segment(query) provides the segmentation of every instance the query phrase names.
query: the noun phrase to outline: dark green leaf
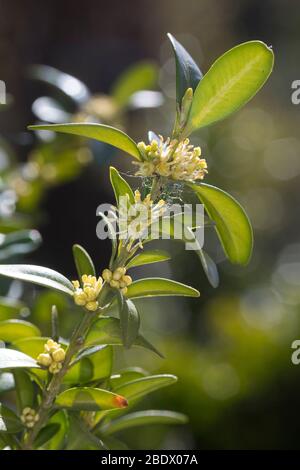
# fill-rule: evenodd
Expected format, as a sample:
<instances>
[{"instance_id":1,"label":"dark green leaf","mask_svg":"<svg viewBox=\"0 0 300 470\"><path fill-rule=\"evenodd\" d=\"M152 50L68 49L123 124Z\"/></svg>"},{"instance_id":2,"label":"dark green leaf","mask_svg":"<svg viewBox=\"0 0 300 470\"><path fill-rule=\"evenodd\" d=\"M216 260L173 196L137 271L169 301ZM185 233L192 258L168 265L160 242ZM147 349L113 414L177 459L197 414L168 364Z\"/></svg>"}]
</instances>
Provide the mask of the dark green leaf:
<instances>
[{"instance_id":1,"label":"dark green leaf","mask_svg":"<svg viewBox=\"0 0 300 470\"><path fill-rule=\"evenodd\" d=\"M199 68L190 55L182 45L168 32L168 37L171 42L175 57L176 65L176 96L179 106L181 106L182 99L185 93L188 88L192 88L193 92L202 78L202 74Z\"/></svg>"},{"instance_id":2,"label":"dark green leaf","mask_svg":"<svg viewBox=\"0 0 300 470\"><path fill-rule=\"evenodd\" d=\"M125 298L119 290L117 293L118 297L118 301L120 320L121 332L124 348L130 348L135 342L138 336L139 329L140 325L140 317L138 312L133 302Z\"/></svg>"},{"instance_id":3,"label":"dark green leaf","mask_svg":"<svg viewBox=\"0 0 300 470\"><path fill-rule=\"evenodd\" d=\"M12 410L0 403L0 432L15 433L16 433L22 430L23 426L21 422L17 416Z\"/></svg>"},{"instance_id":4,"label":"dark green leaf","mask_svg":"<svg viewBox=\"0 0 300 470\"><path fill-rule=\"evenodd\" d=\"M84 274L89 275L96 276L95 268L92 260L90 256L85 249L81 246L77 244L73 245L73 255L78 275L80 279Z\"/></svg>"},{"instance_id":5,"label":"dark green leaf","mask_svg":"<svg viewBox=\"0 0 300 470\"><path fill-rule=\"evenodd\" d=\"M113 167L110 167L110 180L114 191L115 197L118 206L120 203L120 197L127 197L128 195L128 199L130 204L134 204L135 202L134 196L133 192L131 188L124 178L122 178L118 171Z\"/></svg>"},{"instance_id":6,"label":"dark green leaf","mask_svg":"<svg viewBox=\"0 0 300 470\"><path fill-rule=\"evenodd\" d=\"M15 385L17 396L18 407L20 414L25 407L32 407L34 400L34 387L29 375L28 376L27 372L21 369L14 369L13 373L15 382Z\"/></svg>"},{"instance_id":7,"label":"dark green leaf","mask_svg":"<svg viewBox=\"0 0 300 470\"><path fill-rule=\"evenodd\" d=\"M45 426L45 427L40 430L34 442L34 447L37 449L41 447L57 434L60 428L60 424L58 423L52 423Z\"/></svg>"},{"instance_id":8,"label":"dark green leaf","mask_svg":"<svg viewBox=\"0 0 300 470\"><path fill-rule=\"evenodd\" d=\"M15 264L10 265L0 265L0 275L36 284L46 287L55 289L63 292L73 296L74 288L72 284L66 277L59 273L51 269L39 266L31 265Z\"/></svg>"}]
</instances>

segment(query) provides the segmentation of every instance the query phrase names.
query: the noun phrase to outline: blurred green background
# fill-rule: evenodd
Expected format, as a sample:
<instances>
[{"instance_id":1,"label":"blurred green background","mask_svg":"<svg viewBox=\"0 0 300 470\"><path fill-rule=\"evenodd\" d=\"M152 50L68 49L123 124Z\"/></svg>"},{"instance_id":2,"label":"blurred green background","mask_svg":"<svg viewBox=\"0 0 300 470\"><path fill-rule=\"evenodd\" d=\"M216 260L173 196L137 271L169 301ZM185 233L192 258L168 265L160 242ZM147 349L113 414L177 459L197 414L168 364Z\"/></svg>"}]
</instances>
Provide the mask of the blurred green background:
<instances>
[{"instance_id":1,"label":"blurred green background","mask_svg":"<svg viewBox=\"0 0 300 470\"><path fill-rule=\"evenodd\" d=\"M172 125L175 102L175 72L171 48L166 39L168 30L185 45L204 73L218 56L238 43L259 38L274 47L276 68L263 90L243 109L230 118L195 134L191 142L201 145L209 170L206 181L229 191L242 202L250 216L255 231L255 247L252 261L246 269L232 266L225 260L212 233L205 234L208 251L218 263L221 274L221 286L215 290L210 287L203 274L198 259L179 244L163 242L172 255L171 262L147 268L147 274L158 274L191 284L201 291L201 300L150 300L139 302L144 330L165 354L166 360L157 359L145 352L118 353L116 366L134 365L144 367L150 371L174 373L180 378L178 384L153 395L147 402L150 407L173 409L188 414L190 421L187 426L175 428L146 428L126 435L133 448L224 449L299 449L300 369L291 363L291 342L300 336L300 281L299 200L300 167L299 108L291 102L291 82L300 78L298 55L300 44L300 7L297 2L278 0L223 0L157 0L105 1L87 0L82 4L65 0L46 2L12 2L1 0L0 33L0 79L5 81L10 103L0 111L0 169L2 176L0 200L1 232L11 232L16 229L32 228L40 230L43 242L35 252L11 259L46 265L71 277L75 275L71 251L72 244L76 242L84 245L92 255L100 272L108 263L109 243L96 238L96 207L103 202L114 202L108 180L108 165L113 164L129 175L134 172L129 159L108 148L71 140L40 140L26 129L49 104L35 101L42 96L51 96L64 104L63 110L78 117L85 110L72 109L73 104L43 82L32 78L31 64L45 64L77 77L95 94L110 94L112 84L126 68L142 60L150 60L160 66L153 88L163 93L151 97L158 100L145 109L137 106L115 114L110 101L101 100L97 120L121 125L136 140L145 140L148 129L167 135ZM42 316L42 328L49 328L49 306L54 302L64 311L64 298L48 298L50 294L17 284L1 283L1 295L23 299L29 309L23 310L23 315ZM64 325L66 332L72 328L72 318L67 316ZM63 168L56 167L62 154Z\"/></svg>"}]
</instances>

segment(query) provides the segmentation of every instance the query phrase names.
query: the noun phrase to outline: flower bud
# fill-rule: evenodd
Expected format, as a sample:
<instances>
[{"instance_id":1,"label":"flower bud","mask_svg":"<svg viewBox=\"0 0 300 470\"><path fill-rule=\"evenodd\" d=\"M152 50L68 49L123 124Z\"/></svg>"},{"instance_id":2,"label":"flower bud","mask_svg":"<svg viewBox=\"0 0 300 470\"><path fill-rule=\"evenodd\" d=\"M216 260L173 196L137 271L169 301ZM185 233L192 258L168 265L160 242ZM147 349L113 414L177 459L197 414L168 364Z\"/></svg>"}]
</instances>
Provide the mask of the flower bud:
<instances>
[{"instance_id":1,"label":"flower bud","mask_svg":"<svg viewBox=\"0 0 300 470\"><path fill-rule=\"evenodd\" d=\"M52 353L52 358L53 358L55 362L60 362L64 361L65 357L65 353L64 349L60 348L59 348Z\"/></svg>"}]
</instances>

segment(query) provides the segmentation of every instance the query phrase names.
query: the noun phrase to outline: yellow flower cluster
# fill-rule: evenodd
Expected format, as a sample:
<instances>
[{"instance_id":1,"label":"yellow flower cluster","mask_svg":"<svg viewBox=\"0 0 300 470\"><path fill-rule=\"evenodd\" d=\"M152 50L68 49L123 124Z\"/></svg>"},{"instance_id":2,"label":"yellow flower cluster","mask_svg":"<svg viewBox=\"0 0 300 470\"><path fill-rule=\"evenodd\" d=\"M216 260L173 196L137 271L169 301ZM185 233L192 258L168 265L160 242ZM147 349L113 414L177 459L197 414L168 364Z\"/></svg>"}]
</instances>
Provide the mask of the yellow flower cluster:
<instances>
[{"instance_id":1,"label":"yellow flower cluster","mask_svg":"<svg viewBox=\"0 0 300 470\"><path fill-rule=\"evenodd\" d=\"M205 159L201 158L201 149L190 144L189 138L179 142L175 139L171 141L168 137L165 142L163 137L159 135L159 141L154 139L147 145L143 142L138 143L138 147L142 157L142 162L132 162L140 167L136 173L137 175L146 176L158 175L170 178L174 180L180 180L189 181L202 180L207 172L207 164Z\"/></svg>"},{"instance_id":2,"label":"yellow flower cluster","mask_svg":"<svg viewBox=\"0 0 300 470\"><path fill-rule=\"evenodd\" d=\"M27 407L23 409L23 410L20 418L23 424L28 428L32 428L39 419L39 414L33 409L29 407Z\"/></svg>"},{"instance_id":3,"label":"yellow flower cluster","mask_svg":"<svg viewBox=\"0 0 300 470\"><path fill-rule=\"evenodd\" d=\"M74 300L77 305L84 306L87 310L92 311L96 311L99 305L97 299L99 295L102 288L103 282L102 278L100 276L98 279L94 276L90 275L83 275L81 279L82 279L82 287L78 281L72 281L75 288L74 296Z\"/></svg>"},{"instance_id":4,"label":"yellow flower cluster","mask_svg":"<svg viewBox=\"0 0 300 470\"><path fill-rule=\"evenodd\" d=\"M37 362L41 365L48 368L49 372L53 374L57 374L61 370L63 362L65 358L65 352L63 348L58 343L51 339L49 339L44 346L44 352L38 355Z\"/></svg>"},{"instance_id":5,"label":"yellow flower cluster","mask_svg":"<svg viewBox=\"0 0 300 470\"><path fill-rule=\"evenodd\" d=\"M123 294L126 295L128 286L132 283L132 279L130 275L126 275L126 268L124 267L119 267L113 271L106 269L103 270L102 275L103 278L111 287L115 288L120 289Z\"/></svg>"}]
</instances>

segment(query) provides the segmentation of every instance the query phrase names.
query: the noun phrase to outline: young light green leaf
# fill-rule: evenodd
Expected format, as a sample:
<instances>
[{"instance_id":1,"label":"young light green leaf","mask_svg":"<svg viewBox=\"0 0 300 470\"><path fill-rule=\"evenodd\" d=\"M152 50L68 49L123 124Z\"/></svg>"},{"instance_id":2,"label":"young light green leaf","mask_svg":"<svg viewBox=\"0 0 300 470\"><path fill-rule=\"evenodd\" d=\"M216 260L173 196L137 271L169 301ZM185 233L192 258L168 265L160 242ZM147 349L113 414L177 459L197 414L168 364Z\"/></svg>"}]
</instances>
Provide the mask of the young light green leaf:
<instances>
[{"instance_id":1,"label":"young light green leaf","mask_svg":"<svg viewBox=\"0 0 300 470\"><path fill-rule=\"evenodd\" d=\"M126 383L146 376L149 375L148 372L143 369L139 367L128 367L117 372L113 375L110 377L109 382L111 389L113 389Z\"/></svg>"},{"instance_id":2,"label":"young light green leaf","mask_svg":"<svg viewBox=\"0 0 300 470\"><path fill-rule=\"evenodd\" d=\"M154 87L158 77L158 69L155 63L148 61L142 61L132 65L128 68L122 73L114 84L112 90L112 96L119 106L123 106L127 105L129 101L131 96L135 93L142 90L151 89Z\"/></svg>"},{"instance_id":3,"label":"young light green leaf","mask_svg":"<svg viewBox=\"0 0 300 470\"><path fill-rule=\"evenodd\" d=\"M29 338L22 339L18 340L15 340L12 345L15 348L33 358L36 358L39 354L43 352L44 346L46 342L47 342L49 338L47 337L31 337ZM1 350L0 348L0 352L1 354Z\"/></svg>"},{"instance_id":4,"label":"young light green leaf","mask_svg":"<svg viewBox=\"0 0 300 470\"><path fill-rule=\"evenodd\" d=\"M203 183L199 185L190 183L189 185L195 192L204 206L206 211L211 219L215 222L215 228L226 255L231 262L237 264L246 265L249 261L251 257L253 245L253 236L251 224L244 210L241 206L231 195L220 189Z\"/></svg>"},{"instance_id":5,"label":"young light green leaf","mask_svg":"<svg viewBox=\"0 0 300 470\"><path fill-rule=\"evenodd\" d=\"M72 249L73 251L73 255L78 275L80 279L84 274L89 275L96 276L95 268L92 260L90 256L84 248L78 244L74 244Z\"/></svg>"},{"instance_id":6,"label":"young light green leaf","mask_svg":"<svg viewBox=\"0 0 300 470\"><path fill-rule=\"evenodd\" d=\"M11 343L11 342L28 337L40 336L41 332L36 326L26 321L17 319L13 319L0 322L0 340Z\"/></svg>"},{"instance_id":7,"label":"young light green leaf","mask_svg":"<svg viewBox=\"0 0 300 470\"><path fill-rule=\"evenodd\" d=\"M185 93L188 88L192 88L193 92L202 78L202 74L199 68L188 52L186 50L169 32L167 35L171 42L175 57L176 67L176 95L177 103L181 106L182 99Z\"/></svg>"},{"instance_id":8,"label":"young light green leaf","mask_svg":"<svg viewBox=\"0 0 300 470\"><path fill-rule=\"evenodd\" d=\"M128 287L127 296L129 298L149 297L158 296L180 296L199 297L200 293L195 289L191 287L181 283L172 280L161 278L148 278L135 281Z\"/></svg>"},{"instance_id":9,"label":"young light green leaf","mask_svg":"<svg viewBox=\"0 0 300 470\"><path fill-rule=\"evenodd\" d=\"M9 319L18 315L23 308L25 308L25 304L22 302L18 300L12 298L4 297L0 297L0 319L1 321Z\"/></svg>"},{"instance_id":10,"label":"young light green leaf","mask_svg":"<svg viewBox=\"0 0 300 470\"><path fill-rule=\"evenodd\" d=\"M119 319L112 317L101 317L95 322L93 324L91 328L86 337L85 346L88 347L94 345L104 344L113 345L122 345L120 321ZM142 347L151 351L155 353L161 357L163 357L161 353L149 342L140 334L139 334L133 344L135 346Z\"/></svg>"},{"instance_id":11,"label":"young light green leaf","mask_svg":"<svg viewBox=\"0 0 300 470\"><path fill-rule=\"evenodd\" d=\"M17 397L18 409L20 414L25 407L33 407L34 397L35 393L33 384L28 374L25 370L21 369L14 369L13 374L14 378Z\"/></svg>"},{"instance_id":12,"label":"young light green leaf","mask_svg":"<svg viewBox=\"0 0 300 470\"><path fill-rule=\"evenodd\" d=\"M25 368L39 368L39 365L29 356L21 352L11 349L4 348L0 348L0 369L4 369Z\"/></svg>"},{"instance_id":13,"label":"young light green leaf","mask_svg":"<svg viewBox=\"0 0 300 470\"><path fill-rule=\"evenodd\" d=\"M123 294L118 290L117 293L120 320L121 332L124 348L130 348L134 343L137 339L140 325L140 317L138 312L133 302L128 299L124 298Z\"/></svg>"},{"instance_id":14,"label":"young light green leaf","mask_svg":"<svg viewBox=\"0 0 300 470\"><path fill-rule=\"evenodd\" d=\"M196 129L209 125L228 116L249 101L259 90L263 85L271 73L273 66L274 58L272 50L262 42L258 41L251 41L239 45L229 50L216 61L205 75L196 88L192 105L184 134L186 136Z\"/></svg>"},{"instance_id":15,"label":"young light green leaf","mask_svg":"<svg viewBox=\"0 0 300 470\"><path fill-rule=\"evenodd\" d=\"M70 408L74 410L83 410L92 411L116 409L127 407L127 400L123 396L101 389L89 387L77 387L66 390L57 396L55 404L58 406L65 408Z\"/></svg>"},{"instance_id":16,"label":"young light green leaf","mask_svg":"<svg viewBox=\"0 0 300 470\"><path fill-rule=\"evenodd\" d=\"M46 287L58 290L73 296L74 288L72 284L66 277L59 273L51 269L39 266L34 265L13 264L9 265L0 265L0 275L36 284Z\"/></svg>"},{"instance_id":17,"label":"young light green leaf","mask_svg":"<svg viewBox=\"0 0 300 470\"><path fill-rule=\"evenodd\" d=\"M140 153L136 144L127 134L113 127L102 124L76 123L65 123L67 124L33 125L28 127L29 130L44 130L76 135L97 140L111 145L122 150L139 160L141 159Z\"/></svg>"},{"instance_id":18,"label":"young light green leaf","mask_svg":"<svg viewBox=\"0 0 300 470\"><path fill-rule=\"evenodd\" d=\"M180 413L164 410L149 410L145 411L134 412L121 417L111 421L103 425L100 429L101 434L108 435L135 427L154 425L161 424L171 425L180 424L185 424L188 420L186 416Z\"/></svg>"},{"instance_id":19,"label":"young light green leaf","mask_svg":"<svg viewBox=\"0 0 300 470\"><path fill-rule=\"evenodd\" d=\"M134 267L140 266L153 263L165 261L171 259L170 255L165 251L161 250L148 250L150 251L145 251L140 253L132 258L131 259L127 264L127 269Z\"/></svg>"},{"instance_id":20,"label":"young light green leaf","mask_svg":"<svg viewBox=\"0 0 300 470\"><path fill-rule=\"evenodd\" d=\"M9 433L17 433L23 429L23 426L21 422L15 413L9 408L0 403L0 432Z\"/></svg>"},{"instance_id":21,"label":"young light green leaf","mask_svg":"<svg viewBox=\"0 0 300 470\"><path fill-rule=\"evenodd\" d=\"M133 192L131 188L124 178L122 178L118 171L113 167L110 167L110 179L114 192L117 205L119 205L120 201L120 197L127 197L128 194L128 196L130 204L134 204L135 202L134 196Z\"/></svg>"},{"instance_id":22,"label":"young light green leaf","mask_svg":"<svg viewBox=\"0 0 300 470\"><path fill-rule=\"evenodd\" d=\"M58 423L50 423L40 430L34 442L34 447L37 449L41 447L45 444L52 438L56 435L60 428L60 424Z\"/></svg>"},{"instance_id":23,"label":"young light green leaf","mask_svg":"<svg viewBox=\"0 0 300 470\"><path fill-rule=\"evenodd\" d=\"M144 377L124 384L120 386L115 388L114 391L121 394L126 397L129 401L139 399L148 394L154 391L169 385L173 384L177 381L177 377L173 375L167 374L159 374L161 375L156 375Z\"/></svg>"}]
</instances>

